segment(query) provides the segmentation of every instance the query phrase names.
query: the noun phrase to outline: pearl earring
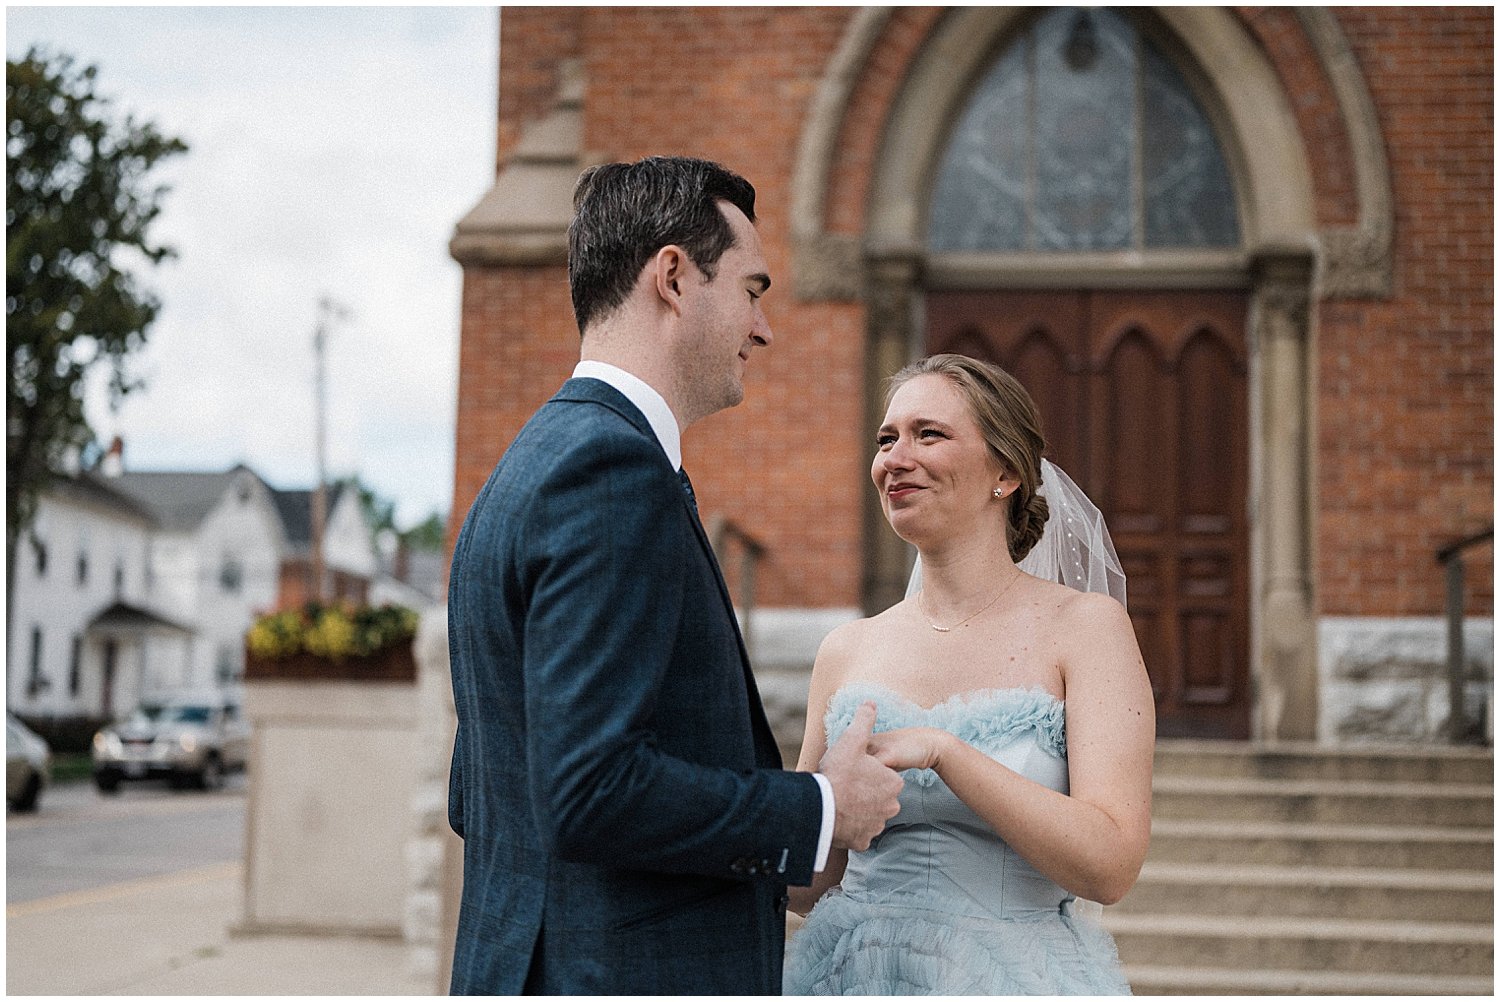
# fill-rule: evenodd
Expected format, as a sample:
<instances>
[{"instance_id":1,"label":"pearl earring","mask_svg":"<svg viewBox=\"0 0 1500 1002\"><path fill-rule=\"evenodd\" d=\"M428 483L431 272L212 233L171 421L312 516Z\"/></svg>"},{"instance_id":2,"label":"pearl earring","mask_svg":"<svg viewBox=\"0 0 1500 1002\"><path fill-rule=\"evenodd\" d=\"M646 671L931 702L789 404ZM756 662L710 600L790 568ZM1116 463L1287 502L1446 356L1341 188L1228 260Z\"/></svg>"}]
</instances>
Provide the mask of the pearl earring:
<instances>
[{"instance_id":1,"label":"pearl earring","mask_svg":"<svg viewBox=\"0 0 1500 1002\"><path fill-rule=\"evenodd\" d=\"M998 499L1003 499L1006 495L1004 491L1001 488L997 487L992 492L994 496Z\"/></svg>"}]
</instances>

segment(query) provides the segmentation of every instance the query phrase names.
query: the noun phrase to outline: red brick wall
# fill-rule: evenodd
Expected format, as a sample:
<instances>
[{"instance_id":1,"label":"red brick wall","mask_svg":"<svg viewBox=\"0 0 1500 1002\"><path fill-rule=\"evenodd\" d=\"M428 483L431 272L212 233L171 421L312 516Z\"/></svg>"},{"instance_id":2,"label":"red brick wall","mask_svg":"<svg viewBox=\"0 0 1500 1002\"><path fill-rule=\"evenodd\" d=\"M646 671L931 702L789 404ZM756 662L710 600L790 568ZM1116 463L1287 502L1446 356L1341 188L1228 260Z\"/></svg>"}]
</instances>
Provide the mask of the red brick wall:
<instances>
[{"instance_id":1,"label":"red brick wall","mask_svg":"<svg viewBox=\"0 0 1500 1002\"><path fill-rule=\"evenodd\" d=\"M1443 581L1432 552L1447 541L1484 529L1493 521L1493 12L1488 8L1391 8L1339 9L1338 15L1367 79L1385 137L1396 204L1394 297L1387 301L1326 303L1319 315L1319 580L1322 611L1333 615L1438 615L1443 610ZM1468 574L1470 615L1492 615L1492 548L1482 546Z\"/></svg>"},{"instance_id":2,"label":"red brick wall","mask_svg":"<svg viewBox=\"0 0 1500 1002\"><path fill-rule=\"evenodd\" d=\"M582 56L586 73L585 148L615 160L667 152L708 156L743 172L758 187L761 234L776 285L765 304L777 341L751 363L745 403L689 430L685 451L707 518L723 512L771 546L757 597L772 606L857 606L860 574L860 505L870 450L860 436L865 313L859 304L801 304L790 297L790 182L810 99L853 11L848 8L610 8L506 8L501 20L499 159L505 160L523 125L548 110L561 57ZM1486 8L1339 8L1338 15L1367 79L1387 144L1396 202L1395 294L1391 299L1319 303L1317 311L1317 548L1321 612L1338 615L1415 615L1442 611L1442 579L1431 553L1440 543L1483 527L1492 520L1492 13ZM567 375L578 351L563 269L470 269L465 277L454 508L456 525L516 429ZM1350 145L1329 83L1292 9L1245 7L1239 13L1285 82L1309 158L1319 225L1348 227L1359 220ZM885 117L914 56L942 12L933 8L899 8L892 14L855 89L835 155L825 222L834 232L859 234ZM1490 562L1483 556L1470 573L1472 614L1490 612Z\"/></svg>"},{"instance_id":3,"label":"red brick wall","mask_svg":"<svg viewBox=\"0 0 1500 1002\"><path fill-rule=\"evenodd\" d=\"M546 401L567 378L578 357L578 335L573 320L565 267L503 268L465 268L462 297L455 451L455 488L449 531L450 545L469 508L503 452L530 415Z\"/></svg>"},{"instance_id":4,"label":"red brick wall","mask_svg":"<svg viewBox=\"0 0 1500 1002\"><path fill-rule=\"evenodd\" d=\"M757 601L772 606L857 605L860 573L859 516L866 448L861 438L863 313L855 304L796 304L791 295L789 229L790 181L805 111L850 11L830 8L593 8L572 11L506 8L501 16L501 158L506 156L521 125L546 111L559 57L583 52L589 93L585 105L585 147L623 161L661 152L713 158L743 173L756 185L760 232L775 285L764 306L776 337L772 349L756 354L746 379L746 403L701 422L685 437L685 453L706 522L722 513L771 547L757 578ZM565 269L476 269L466 269L462 321L454 509L456 527L506 445L526 419L566 378L577 357L578 337L569 304ZM514 80L518 97L509 101L502 88Z\"/></svg>"},{"instance_id":5,"label":"red brick wall","mask_svg":"<svg viewBox=\"0 0 1500 1002\"><path fill-rule=\"evenodd\" d=\"M579 55L579 32L585 13L584 9L560 7L507 7L501 12L497 149L497 170L509 159L524 125L541 117L549 111L556 97L558 64L562 59Z\"/></svg>"}]
</instances>

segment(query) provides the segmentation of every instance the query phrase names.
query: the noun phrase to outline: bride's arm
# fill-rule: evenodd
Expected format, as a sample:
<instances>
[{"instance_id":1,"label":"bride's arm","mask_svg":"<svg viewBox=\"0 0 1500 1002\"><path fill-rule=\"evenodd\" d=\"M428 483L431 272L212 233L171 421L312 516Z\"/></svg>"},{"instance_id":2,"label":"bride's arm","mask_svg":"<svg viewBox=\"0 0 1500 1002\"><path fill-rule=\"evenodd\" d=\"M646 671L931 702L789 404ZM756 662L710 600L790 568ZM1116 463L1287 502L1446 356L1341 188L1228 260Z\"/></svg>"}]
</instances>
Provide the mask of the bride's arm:
<instances>
[{"instance_id":1,"label":"bride's arm","mask_svg":"<svg viewBox=\"0 0 1500 1002\"><path fill-rule=\"evenodd\" d=\"M946 732L926 727L875 734L871 745L877 758L894 769L933 767L953 792L987 822L1017 852L1048 877L1076 895L1109 904L1119 901L1137 878L1149 844L1151 775L1155 727L1153 695L1128 616L1120 604L1103 595L1079 594L1060 611L1058 630L1064 641L1063 662L1070 795L1061 794L1024 777Z\"/></svg>"},{"instance_id":2,"label":"bride's arm","mask_svg":"<svg viewBox=\"0 0 1500 1002\"><path fill-rule=\"evenodd\" d=\"M816 772L827 747L824 719L829 701L840 683L853 647L850 634L854 633L856 624L850 623L835 629L821 644L816 658L811 678L803 743L797 765L797 771ZM788 887L789 908L799 914L806 915L823 895L841 881L847 862L847 849L832 848L824 870L814 874L811 887Z\"/></svg>"}]
</instances>

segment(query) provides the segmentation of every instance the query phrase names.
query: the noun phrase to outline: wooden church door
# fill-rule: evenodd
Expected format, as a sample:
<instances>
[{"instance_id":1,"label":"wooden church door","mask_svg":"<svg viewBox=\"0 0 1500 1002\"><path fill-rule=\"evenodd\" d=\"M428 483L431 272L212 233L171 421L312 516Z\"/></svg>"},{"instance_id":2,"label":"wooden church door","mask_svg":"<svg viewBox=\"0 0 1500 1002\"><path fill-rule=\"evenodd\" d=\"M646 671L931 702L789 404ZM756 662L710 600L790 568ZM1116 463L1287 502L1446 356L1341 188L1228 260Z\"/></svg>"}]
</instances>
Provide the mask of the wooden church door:
<instances>
[{"instance_id":1,"label":"wooden church door","mask_svg":"<svg viewBox=\"0 0 1500 1002\"><path fill-rule=\"evenodd\" d=\"M995 362L1014 374L1031 393L1041 412L1049 457L1069 473L1102 509L1127 575L1129 609L1155 694L1160 735L1244 738L1249 734L1248 431L1245 331L1247 296L1242 292L1202 291L929 292L925 332L928 352L952 351Z\"/></svg>"}]
</instances>

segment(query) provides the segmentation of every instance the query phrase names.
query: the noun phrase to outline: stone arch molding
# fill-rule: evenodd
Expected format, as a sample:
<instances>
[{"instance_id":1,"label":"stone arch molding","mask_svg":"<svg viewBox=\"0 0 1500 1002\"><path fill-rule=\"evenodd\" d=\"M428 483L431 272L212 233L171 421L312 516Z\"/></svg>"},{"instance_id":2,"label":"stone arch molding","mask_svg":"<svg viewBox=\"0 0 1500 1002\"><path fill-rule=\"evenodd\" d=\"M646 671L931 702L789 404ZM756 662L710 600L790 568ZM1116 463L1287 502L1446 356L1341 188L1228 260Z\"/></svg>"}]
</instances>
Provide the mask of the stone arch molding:
<instances>
[{"instance_id":1,"label":"stone arch molding","mask_svg":"<svg viewBox=\"0 0 1500 1002\"><path fill-rule=\"evenodd\" d=\"M1389 295L1391 285L1393 205L1385 146L1368 88L1343 31L1328 8L1300 8L1298 17L1334 91L1351 148L1360 218L1355 226L1318 229L1313 206L1313 184L1297 123L1278 75L1239 20L1222 8L1163 7L1155 11L1199 75L1237 183L1247 259L1252 261L1263 253L1306 252L1314 254L1318 270L1317 293L1324 298ZM892 8L860 8L854 13L814 95L799 143L794 171L792 223L798 295L810 300L857 300L864 291L863 273L871 258L921 258L927 184L945 136L948 117L933 110L959 108L971 84L1023 12L1014 7L957 8L940 21L917 55L890 110L871 185L863 236L828 233L825 218L839 131L859 78L890 19Z\"/></svg>"}]
</instances>

